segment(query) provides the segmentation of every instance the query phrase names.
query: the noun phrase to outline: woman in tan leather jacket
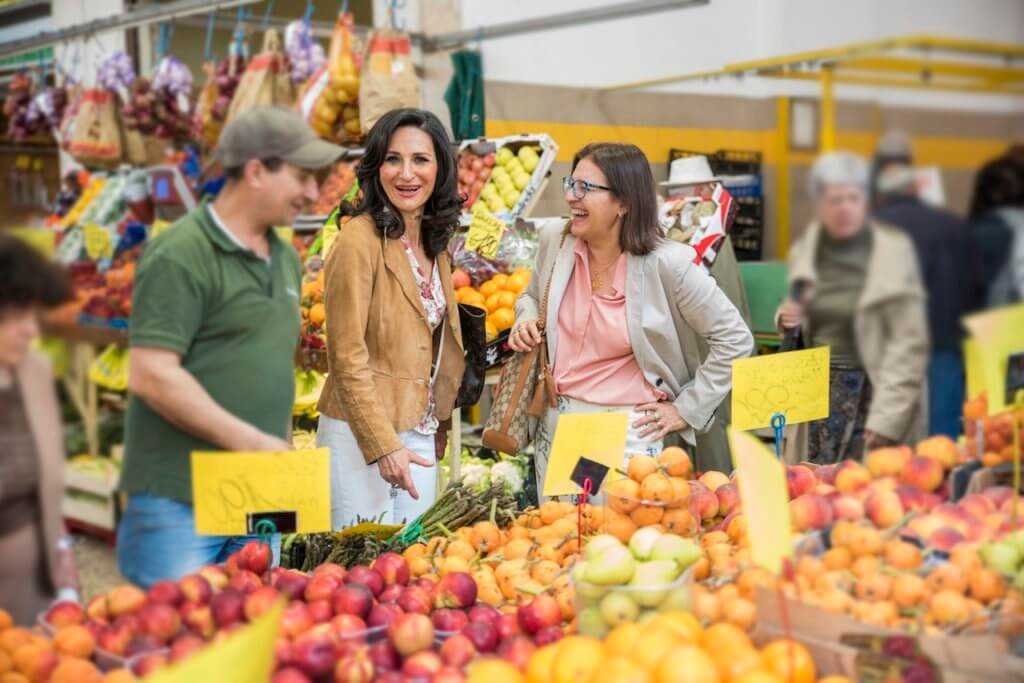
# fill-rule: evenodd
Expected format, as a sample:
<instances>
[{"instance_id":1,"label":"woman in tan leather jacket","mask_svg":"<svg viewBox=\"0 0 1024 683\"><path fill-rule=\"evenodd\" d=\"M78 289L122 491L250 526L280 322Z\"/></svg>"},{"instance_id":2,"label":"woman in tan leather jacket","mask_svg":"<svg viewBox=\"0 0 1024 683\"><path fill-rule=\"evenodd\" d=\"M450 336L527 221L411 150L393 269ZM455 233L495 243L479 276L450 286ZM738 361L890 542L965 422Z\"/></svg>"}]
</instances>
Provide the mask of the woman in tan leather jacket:
<instances>
[{"instance_id":1,"label":"woman in tan leather jacket","mask_svg":"<svg viewBox=\"0 0 1024 683\"><path fill-rule=\"evenodd\" d=\"M326 260L325 293L330 373L319 404L318 444L331 449L333 529L342 529L359 519L382 518L386 524L412 520L434 503L438 460L443 453L444 424L449 420L465 367L462 337L446 245L459 218L461 200L457 192L457 170L446 131L435 115L419 109L401 109L387 113L371 129L357 175L365 196L360 206L342 206L342 213L354 217L342 226Z\"/></svg>"}]
</instances>

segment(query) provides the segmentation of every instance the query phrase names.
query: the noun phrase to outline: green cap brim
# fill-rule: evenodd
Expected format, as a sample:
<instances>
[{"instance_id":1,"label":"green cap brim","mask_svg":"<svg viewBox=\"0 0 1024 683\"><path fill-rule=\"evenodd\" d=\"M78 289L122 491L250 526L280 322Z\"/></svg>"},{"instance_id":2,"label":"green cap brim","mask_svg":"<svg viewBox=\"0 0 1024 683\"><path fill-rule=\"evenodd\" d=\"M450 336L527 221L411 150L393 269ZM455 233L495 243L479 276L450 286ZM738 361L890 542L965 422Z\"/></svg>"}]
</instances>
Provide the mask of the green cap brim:
<instances>
[{"instance_id":1,"label":"green cap brim","mask_svg":"<svg viewBox=\"0 0 1024 683\"><path fill-rule=\"evenodd\" d=\"M298 167L309 170L318 170L332 165L345 155L346 149L318 138L306 143L293 152L283 157L283 160Z\"/></svg>"}]
</instances>

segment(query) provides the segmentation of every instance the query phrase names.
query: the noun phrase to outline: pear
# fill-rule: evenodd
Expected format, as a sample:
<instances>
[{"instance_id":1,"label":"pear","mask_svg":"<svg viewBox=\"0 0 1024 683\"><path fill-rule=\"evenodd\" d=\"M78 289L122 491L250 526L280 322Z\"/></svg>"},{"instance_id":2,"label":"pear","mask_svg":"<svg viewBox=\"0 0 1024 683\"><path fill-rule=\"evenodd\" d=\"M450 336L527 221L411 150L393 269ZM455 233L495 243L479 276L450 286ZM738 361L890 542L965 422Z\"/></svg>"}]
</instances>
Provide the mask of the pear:
<instances>
[{"instance_id":1,"label":"pear","mask_svg":"<svg viewBox=\"0 0 1024 683\"><path fill-rule=\"evenodd\" d=\"M688 585L680 588L670 590L664 600L658 608L658 612L664 612L681 611L692 612L693 608L692 593Z\"/></svg>"},{"instance_id":2,"label":"pear","mask_svg":"<svg viewBox=\"0 0 1024 683\"><path fill-rule=\"evenodd\" d=\"M651 559L651 555L656 543L666 534L654 527L648 526L640 529L633 533L628 546L634 557L638 560L645 561Z\"/></svg>"},{"instance_id":3,"label":"pear","mask_svg":"<svg viewBox=\"0 0 1024 683\"><path fill-rule=\"evenodd\" d=\"M529 184L530 180L530 175L524 172L525 173L517 173L512 177L513 183L517 190L522 190Z\"/></svg>"},{"instance_id":4,"label":"pear","mask_svg":"<svg viewBox=\"0 0 1024 683\"><path fill-rule=\"evenodd\" d=\"M588 562L582 561L576 564L571 572L570 576L577 596L588 603L594 603L600 600L608 591L605 587L596 585L587 581L585 577L588 570Z\"/></svg>"},{"instance_id":5,"label":"pear","mask_svg":"<svg viewBox=\"0 0 1024 683\"><path fill-rule=\"evenodd\" d=\"M695 541L672 534L664 534L655 542L649 555L651 560L673 560L679 564L681 569L686 569L698 561L702 556L702 551Z\"/></svg>"},{"instance_id":6,"label":"pear","mask_svg":"<svg viewBox=\"0 0 1024 683\"><path fill-rule=\"evenodd\" d=\"M1024 553L1020 547L1006 540L997 542L990 542L981 546L979 553L986 566L991 569L1005 575L1012 575L1016 573L1024 557Z\"/></svg>"},{"instance_id":7,"label":"pear","mask_svg":"<svg viewBox=\"0 0 1024 683\"><path fill-rule=\"evenodd\" d=\"M613 628L624 622L635 621L640 612L640 608L630 595L621 591L615 591L610 593L601 600L599 607L601 615L608 627Z\"/></svg>"},{"instance_id":8,"label":"pear","mask_svg":"<svg viewBox=\"0 0 1024 683\"><path fill-rule=\"evenodd\" d=\"M632 592L634 600L642 607L655 607L661 604L670 591L669 587L678 577L681 571L679 566L674 560L654 560L652 561L638 563L629 585L634 588Z\"/></svg>"},{"instance_id":9,"label":"pear","mask_svg":"<svg viewBox=\"0 0 1024 683\"><path fill-rule=\"evenodd\" d=\"M504 165L514 157L513 153L508 147L503 147L496 151L495 160L497 164Z\"/></svg>"},{"instance_id":10,"label":"pear","mask_svg":"<svg viewBox=\"0 0 1024 683\"><path fill-rule=\"evenodd\" d=\"M588 561L592 560L609 548L616 547L621 547L622 543L614 536L607 534L601 534L594 537L588 541L584 549L584 559Z\"/></svg>"},{"instance_id":11,"label":"pear","mask_svg":"<svg viewBox=\"0 0 1024 683\"><path fill-rule=\"evenodd\" d=\"M603 639L609 630L598 607L594 606L583 610L578 615L577 629L580 635L587 636L599 639Z\"/></svg>"},{"instance_id":12,"label":"pear","mask_svg":"<svg viewBox=\"0 0 1024 683\"><path fill-rule=\"evenodd\" d=\"M585 581L601 586L625 584L633 578L637 563L628 549L620 546L607 549L592 560L588 561L586 570L583 576Z\"/></svg>"},{"instance_id":13,"label":"pear","mask_svg":"<svg viewBox=\"0 0 1024 683\"><path fill-rule=\"evenodd\" d=\"M534 152L534 154L525 158L521 158L521 161L524 168L528 173L532 173L535 170L539 163L539 158Z\"/></svg>"}]
</instances>

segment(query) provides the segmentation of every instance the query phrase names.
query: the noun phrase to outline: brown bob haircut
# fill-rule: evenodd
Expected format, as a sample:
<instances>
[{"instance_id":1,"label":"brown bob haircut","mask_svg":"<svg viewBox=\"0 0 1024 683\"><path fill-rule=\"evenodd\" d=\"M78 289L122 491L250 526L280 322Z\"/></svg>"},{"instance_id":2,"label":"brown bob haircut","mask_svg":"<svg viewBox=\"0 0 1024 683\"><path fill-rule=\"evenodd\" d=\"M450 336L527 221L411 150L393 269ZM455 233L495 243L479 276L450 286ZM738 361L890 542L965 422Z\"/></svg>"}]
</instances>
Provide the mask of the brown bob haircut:
<instances>
[{"instance_id":1,"label":"brown bob haircut","mask_svg":"<svg viewBox=\"0 0 1024 683\"><path fill-rule=\"evenodd\" d=\"M657 217L657 200L654 180L648 159L636 145L603 142L589 144L577 152L572 163L573 172L581 160L589 158L604 174L613 195L625 204L627 212L623 218L620 240L622 250L638 256L643 256L654 250L663 239Z\"/></svg>"}]
</instances>

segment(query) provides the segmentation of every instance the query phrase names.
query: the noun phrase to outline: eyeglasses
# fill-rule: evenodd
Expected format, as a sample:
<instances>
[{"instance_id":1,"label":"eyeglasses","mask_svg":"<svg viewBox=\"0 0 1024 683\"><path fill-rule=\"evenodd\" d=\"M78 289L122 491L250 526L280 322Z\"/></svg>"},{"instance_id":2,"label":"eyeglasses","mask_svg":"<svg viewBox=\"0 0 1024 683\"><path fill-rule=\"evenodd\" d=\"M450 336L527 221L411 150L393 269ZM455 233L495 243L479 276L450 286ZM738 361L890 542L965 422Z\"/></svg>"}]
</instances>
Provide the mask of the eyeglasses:
<instances>
[{"instance_id":1,"label":"eyeglasses","mask_svg":"<svg viewBox=\"0 0 1024 683\"><path fill-rule=\"evenodd\" d=\"M596 184L580 179L574 179L570 177L563 177L563 191L568 192L571 188L573 196L577 199L583 199L588 192L595 190L613 191L611 187Z\"/></svg>"}]
</instances>

